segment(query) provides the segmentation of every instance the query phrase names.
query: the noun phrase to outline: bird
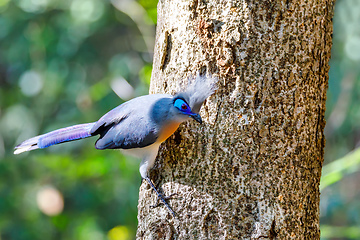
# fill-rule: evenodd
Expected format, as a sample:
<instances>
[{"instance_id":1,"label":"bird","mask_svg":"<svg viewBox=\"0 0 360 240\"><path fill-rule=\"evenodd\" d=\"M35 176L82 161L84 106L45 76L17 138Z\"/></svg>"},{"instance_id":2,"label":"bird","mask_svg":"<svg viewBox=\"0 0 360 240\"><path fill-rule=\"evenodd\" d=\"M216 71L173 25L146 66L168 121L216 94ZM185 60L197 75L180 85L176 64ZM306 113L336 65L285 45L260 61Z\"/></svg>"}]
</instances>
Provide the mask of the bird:
<instances>
[{"instance_id":1,"label":"bird","mask_svg":"<svg viewBox=\"0 0 360 240\"><path fill-rule=\"evenodd\" d=\"M19 154L28 151L45 148L62 143L86 138L96 136L100 136L95 143L95 148L100 150L107 149L121 149L126 154L132 155L141 159L139 170L141 177L146 180L157 195L157 197L167 208L175 218L175 213L171 208L166 201L169 197L163 196L154 185L149 176L149 172L155 162L160 145L177 130L180 124L190 119L194 120L201 124L202 119L199 113L201 107L206 98L207 98L215 92L217 79L210 76L201 76L198 74L193 78L189 78L189 83L185 91L180 91L174 95L166 94L153 94L141 96L130 100L114 108L101 117L98 121L90 123L80 124L55 130L29 139L24 141L15 147L14 154Z\"/></svg>"}]
</instances>

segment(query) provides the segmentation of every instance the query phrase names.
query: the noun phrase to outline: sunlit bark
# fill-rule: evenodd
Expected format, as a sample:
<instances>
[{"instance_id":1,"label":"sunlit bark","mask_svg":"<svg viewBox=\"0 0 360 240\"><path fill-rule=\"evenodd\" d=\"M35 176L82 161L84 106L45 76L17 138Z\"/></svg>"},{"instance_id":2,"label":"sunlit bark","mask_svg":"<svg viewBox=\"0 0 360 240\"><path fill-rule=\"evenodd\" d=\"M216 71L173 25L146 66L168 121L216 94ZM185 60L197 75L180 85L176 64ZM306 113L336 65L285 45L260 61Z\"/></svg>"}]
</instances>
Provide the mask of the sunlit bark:
<instances>
[{"instance_id":1,"label":"sunlit bark","mask_svg":"<svg viewBox=\"0 0 360 240\"><path fill-rule=\"evenodd\" d=\"M319 186L325 141L323 131L325 123L324 116L332 32L333 0L285 1L257 1L253 0L233 1L187 1L160 0L158 6L158 26L151 86L151 93L174 93L188 77L199 72L212 74L219 78L219 90L203 104L201 112L204 122L202 126L192 122L181 125L180 129L162 145L156 164L150 175L156 184L162 188L165 194L178 193L169 203L178 216L174 219L165 207L149 208L156 200L156 196L144 181L140 189L137 239L319 239Z\"/></svg>"}]
</instances>

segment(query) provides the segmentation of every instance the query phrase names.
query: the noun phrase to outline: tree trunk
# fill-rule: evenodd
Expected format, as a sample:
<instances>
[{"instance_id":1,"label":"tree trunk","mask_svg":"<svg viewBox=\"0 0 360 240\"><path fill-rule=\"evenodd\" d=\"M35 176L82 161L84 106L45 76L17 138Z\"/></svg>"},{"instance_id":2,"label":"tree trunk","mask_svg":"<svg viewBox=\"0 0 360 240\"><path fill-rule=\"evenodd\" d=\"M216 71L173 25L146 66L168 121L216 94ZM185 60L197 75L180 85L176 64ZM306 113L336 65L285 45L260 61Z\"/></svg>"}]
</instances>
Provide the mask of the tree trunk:
<instances>
[{"instance_id":1,"label":"tree trunk","mask_svg":"<svg viewBox=\"0 0 360 240\"><path fill-rule=\"evenodd\" d=\"M165 194L178 193L169 203L178 216L174 219L165 207L150 208L156 201L156 195L144 181L140 189L137 239L319 239L319 186L325 141L323 131L325 124L324 116L332 33L333 0L310 0L306 1L284 0L263 1L253 0L234 1L204 0L160 0L158 4L158 24L151 87L151 93L173 93L185 84L187 77L200 73L209 73L219 78L217 92L205 102L200 113L204 121L202 125L192 122L185 123L161 146L156 165L150 175L155 183Z\"/></svg>"}]
</instances>

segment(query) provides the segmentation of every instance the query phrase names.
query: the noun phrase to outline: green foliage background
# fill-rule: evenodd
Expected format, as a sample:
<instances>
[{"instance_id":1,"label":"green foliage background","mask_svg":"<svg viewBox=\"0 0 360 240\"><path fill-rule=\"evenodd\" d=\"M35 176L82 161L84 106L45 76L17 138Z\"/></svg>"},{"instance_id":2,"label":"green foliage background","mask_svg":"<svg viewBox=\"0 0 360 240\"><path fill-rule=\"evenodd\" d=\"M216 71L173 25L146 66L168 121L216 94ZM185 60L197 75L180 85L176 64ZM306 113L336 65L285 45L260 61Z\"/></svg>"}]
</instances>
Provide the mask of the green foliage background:
<instances>
[{"instance_id":1,"label":"green foliage background","mask_svg":"<svg viewBox=\"0 0 360 240\"><path fill-rule=\"evenodd\" d=\"M102 239L121 240L134 238L137 224L137 208L138 190L141 180L138 170L139 160L126 158L118 151L95 151L94 146L94 138L57 146L41 151L35 151L30 154L13 155L13 146L28 138L58 128L75 124L95 121L103 114L125 101L115 94L116 84L125 79L132 87L129 97L134 97L148 93L152 59L151 53L153 46L148 47L154 40L156 13L156 1L129 1L124 5L125 1L79 0L18 0L12 1L0 0L0 239L18 240L31 239L76 239L92 240ZM38 209L37 194L49 185L62 193L65 203L63 212L56 216L47 216Z\"/></svg>"},{"instance_id":2,"label":"green foliage background","mask_svg":"<svg viewBox=\"0 0 360 240\"><path fill-rule=\"evenodd\" d=\"M0 240L54 239L81 240L103 239L118 240L133 239L135 235L138 192L141 179L138 170L139 160L125 157L118 151L96 151L93 146L94 138L53 147L49 149L13 156L13 147L24 139L62 127L96 120L102 115L131 97L147 94L151 70L156 18L156 0L113 0L109 1L95 0L0 0ZM360 0L337 0L334 21L334 34L326 116L327 124L325 133L327 138L323 176L321 186L321 226L323 239L360 239L360 153L358 149L360 137ZM62 212L54 216L45 215L39 208L37 201L40 192L49 187L56 189L62 194L65 204ZM128 89L121 93L121 88Z\"/></svg>"}]
</instances>

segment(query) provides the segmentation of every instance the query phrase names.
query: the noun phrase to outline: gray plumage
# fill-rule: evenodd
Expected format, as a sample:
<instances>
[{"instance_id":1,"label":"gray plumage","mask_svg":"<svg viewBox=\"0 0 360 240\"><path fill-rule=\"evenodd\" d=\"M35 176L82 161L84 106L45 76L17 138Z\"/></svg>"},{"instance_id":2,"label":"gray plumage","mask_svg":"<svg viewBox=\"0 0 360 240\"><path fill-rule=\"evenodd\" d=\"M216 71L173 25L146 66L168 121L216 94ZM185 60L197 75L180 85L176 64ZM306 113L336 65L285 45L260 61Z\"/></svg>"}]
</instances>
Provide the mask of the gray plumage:
<instances>
[{"instance_id":1,"label":"gray plumage","mask_svg":"<svg viewBox=\"0 0 360 240\"><path fill-rule=\"evenodd\" d=\"M157 94L142 96L131 100L118 106L107 113L96 122L92 123L82 124L56 130L27 140L15 147L15 154L42 148L61 143L99 135L99 138L94 145L98 149L121 149L130 154L138 157L142 159L139 170L142 177L148 181L163 202L169 209L174 214L162 196L156 189L148 177L148 173L154 163L160 144L175 131L180 123L192 118L201 123L202 121L199 113L201 106L207 97L215 91L216 79L198 76L192 80L186 91L177 94L173 96L166 94Z\"/></svg>"},{"instance_id":2,"label":"gray plumage","mask_svg":"<svg viewBox=\"0 0 360 240\"><path fill-rule=\"evenodd\" d=\"M121 149L142 148L155 143L159 135L162 126L173 119L169 115L169 110L172 104L172 96L163 94L155 94L138 97L123 104L112 110L99 119L90 131L91 135L101 134L95 145L96 149ZM163 116L160 118L157 116L159 115Z\"/></svg>"},{"instance_id":3,"label":"gray plumage","mask_svg":"<svg viewBox=\"0 0 360 240\"><path fill-rule=\"evenodd\" d=\"M182 93L181 91L180 94L184 94L185 95L190 106L193 112L198 113L199 113L201 107L206 98L213 94L214 92L217 88L217 78L214 78L197 75L196 78L190 79L189 81L189 85L186 91Z\"/></svg>"}]
</instances>

